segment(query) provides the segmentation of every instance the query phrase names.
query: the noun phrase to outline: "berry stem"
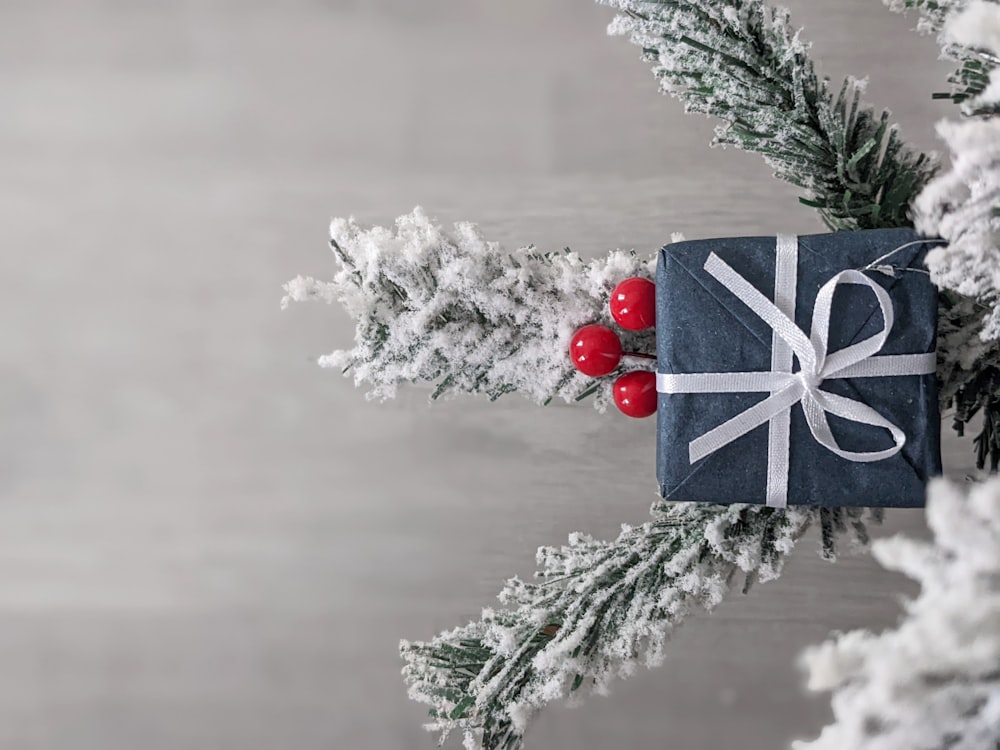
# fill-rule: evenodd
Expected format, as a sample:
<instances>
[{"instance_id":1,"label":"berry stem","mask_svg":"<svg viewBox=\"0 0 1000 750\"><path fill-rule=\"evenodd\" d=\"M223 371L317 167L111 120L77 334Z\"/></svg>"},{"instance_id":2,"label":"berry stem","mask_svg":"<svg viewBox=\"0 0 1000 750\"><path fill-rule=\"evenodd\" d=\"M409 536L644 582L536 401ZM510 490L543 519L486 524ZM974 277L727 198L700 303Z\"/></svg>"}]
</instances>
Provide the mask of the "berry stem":
<instances>
[{"instance_id":1,"label":"berry stem","mask_svg":"<svg viewBox=\"0 0 1000 750\"><path fill-rule=\"evenodd\" d=\"M639 358L652 360L656 360L658 358L654 355L646 354L642 353L630 352L623 352L622 356L634 357Z\"/></svg>"}]
</instances>

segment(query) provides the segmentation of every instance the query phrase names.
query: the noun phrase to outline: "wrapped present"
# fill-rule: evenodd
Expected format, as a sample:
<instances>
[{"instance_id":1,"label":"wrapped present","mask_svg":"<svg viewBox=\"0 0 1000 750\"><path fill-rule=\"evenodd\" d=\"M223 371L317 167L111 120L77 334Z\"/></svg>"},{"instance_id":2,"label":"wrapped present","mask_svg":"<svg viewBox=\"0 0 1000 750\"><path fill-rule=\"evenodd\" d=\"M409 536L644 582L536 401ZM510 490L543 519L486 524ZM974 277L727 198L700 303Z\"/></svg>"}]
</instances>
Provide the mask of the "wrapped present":
<instances>
[{"instance_id":1,"label":"wrapped present","mask_svg":"<svg viewBox=\"0 0 1000 750\"><path fill-rule=\"evenodd\" d=\"M815 235L713 239L670 244L660 251L656 282L658 480L665 499L729 504L737 502L784 505L913 507L923 505L926 481L941 472L939 419L935 374L937 293L922 265L926 251L936 243L907 230L890 229Z\"/></svg>"}]
</instances>

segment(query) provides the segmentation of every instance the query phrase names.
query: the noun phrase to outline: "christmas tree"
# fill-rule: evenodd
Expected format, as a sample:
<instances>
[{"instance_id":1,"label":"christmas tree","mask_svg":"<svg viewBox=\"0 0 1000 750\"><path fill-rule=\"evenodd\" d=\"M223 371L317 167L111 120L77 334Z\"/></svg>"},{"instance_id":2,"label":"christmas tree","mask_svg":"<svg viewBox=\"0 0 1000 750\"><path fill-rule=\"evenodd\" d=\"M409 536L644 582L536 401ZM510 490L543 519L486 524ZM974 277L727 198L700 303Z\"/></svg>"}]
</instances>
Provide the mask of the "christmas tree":
<instances>
[{"instance_id":1,"label":"christmas tree","mask_svg":"<svg viewBox=\"0 0 1000 750\"><path fill-rule=\"evenodd\" d=\"M944 54L958 63L947 95L970 120L941 128L954 155L951 171L903 143L888 116L863 102L864 83L850 77L838 88L819 76L789 13L758 0L600 0L619 12L608 30L639 45L663 92L681 99L686 109L720 119L714 142L761 154L777 176L803 190L802 203L815 208L831 231L914 226L950 243L927 260L940 295L939 377L942 409L953 409L956 430L982 412L984 425L977 441L979 466L1000 459L1000 340L997 229L1000 182L996 170L998 85L991 82L1000 35L995 4L957 0L893 0L892 11L918 10L921 30L939 34ZM879 521L880 510L696 505L655 503L651 520L606 543L575 533L565 546L539 549L537 582L511 579L500 594L501 608L483 610L482 618L425 642L401 643L410 696L430 706L432 730L463 733L468 748L519 749L530 718L549 701L606 691L613 680L661 661L669 634L695 608L711 609L731 590L778 577L785 557L810 525L821 526L824 554L833 559L839 542L867 543L866 521ZM618 251L587 263L570 251L504 250L469 224L440 228L418 209L391 228L364 229L351 220L333 222L331 245L341 269L330 282L301 277L286 285L286 301L317 298L340 303L357 322L355 346L321 358L320 365L342 369L375 398L390 398L401 383L434 383L433 399L459 392L484 393L492 399L518 392L540 402L592 399L599 410L608 406L614 377L644 364L627 358L610 374L592 379L573 369L566 352L574 331L585 323L610 323L607 304L613 285L627 276L651 277L652 259ZM625 333L624 348L650 352L652 333Z\"/></svg>"}]
</instances>

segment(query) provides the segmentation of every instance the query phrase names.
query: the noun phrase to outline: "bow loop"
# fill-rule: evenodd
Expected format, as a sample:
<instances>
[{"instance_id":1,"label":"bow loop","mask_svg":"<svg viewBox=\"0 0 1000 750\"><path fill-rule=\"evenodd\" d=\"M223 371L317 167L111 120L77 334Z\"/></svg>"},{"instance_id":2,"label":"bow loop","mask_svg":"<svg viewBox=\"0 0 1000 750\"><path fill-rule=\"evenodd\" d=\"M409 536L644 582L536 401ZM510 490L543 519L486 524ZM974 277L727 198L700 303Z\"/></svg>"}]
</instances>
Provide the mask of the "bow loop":
<instances>
[{"instance_id":1,"label":"bow loop","mask_svg":"<svg viewBox=\"0 0 1000 750\"><path fill-rule=\"evenodd\" d=\"M849 367L872 357L885 345L894 322L894 314L891 300L887 291L862 273L855 270L845 270L836 275L823 285L818 293L814 307L810 338L816 352L822 378L831 377ZM839 284L847 284L865 286L875 294L883 319L883 327L879 332L863 340L831 353L828 352L834 293Z\"/></svg>"}]
</instances>

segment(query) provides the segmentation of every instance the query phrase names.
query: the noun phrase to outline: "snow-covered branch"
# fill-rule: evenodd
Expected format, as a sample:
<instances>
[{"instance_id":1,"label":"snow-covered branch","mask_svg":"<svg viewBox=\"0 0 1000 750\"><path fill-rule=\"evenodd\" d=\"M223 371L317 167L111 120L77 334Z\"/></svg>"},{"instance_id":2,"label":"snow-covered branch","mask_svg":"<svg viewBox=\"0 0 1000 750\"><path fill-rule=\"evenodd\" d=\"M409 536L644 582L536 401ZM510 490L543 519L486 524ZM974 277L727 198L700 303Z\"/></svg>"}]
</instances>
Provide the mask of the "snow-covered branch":
<instances>
[{"instance_id":1,"label":"snow-covered branch","mask_svg":"<svg viewBox=\"0 0 1000 750\"><path fill-rule=\"evenodd\" d=\"M976 300L980 308L980 329L976 332L983 341L1000 340L1000 119L991 118L983 120L976 119L959 122L945 121L938 125L938 132L948 145L952 155L952 168L929 183L916 200L914 206L917 229L925 234L944 238L949 244L933 249L928 255L927 264L936 285ZM982 351L984 345L971 341L950 349L950 354L969 369Z\"/></svg>"},{"instance_id":2,"label":"snow-covered branch","mask_svg":"<svg viewBox=\"0 0 1000 750\"><path fill-rule=\"evenodd\" d=\"M943 237L949 243L931 251L926 260L934 282L942 289L942 312L939 329L939 373L942 407L954 407L958 429L976 413L984 413L984 427L978 438L978 464L983 467L988 457L993 470L1000 462L1000 118L979 116L939 123L938 132L951 151L951 169L930 181L914 201L915 227L926 235ZM982 0L958 0L920 4L924 17L953 59L995 58L1000 52L1000 5ZM976 88L962 101L965 112L987 113L1000 111L1000 69L989 67L976 81Z\"/></svg>"},{"instance_id":3,"label":"snow-covered branch","mask_svg":"<svg viewBox=\"0 0 1000 750\"><path fill-rule=\"evenodd\" d=\"M979 36L980 40L989 34L990 3L983 0L903 0L882 0L889 9L900 14L916 9L921 15L916 28L920 33L935 34L941 49L940 59L957 63L959 67L948 79L951 89L948 94L935 95L936 98L949 98L961 106L963 113L969 115L996 112L996 102L987 102L980 97L989 82L989 75L1000 61L995 52L996 44L969 42L968 38L970 34ZM954 20L959 15L964 16L966 28L955 27ZM955 31L966 38L956 38Z\"/></svg>"},{"instance_id":4,"label":"snow-covered branch","mask_svg":"<svg viewBox=\"0 0 1000 750\"><path fill-rule=\"evenodd\" d=\"M918 31L925 34L939 34L949 13L964 6L969 0L883 0L884 4L893 12L905 14L912 10L918 11L920 15L917 27Z\"/></svg>"},{"instance_id":5,"label":"snow-covered branch","mask_svg":"<svg viewBox=\"0 0 1000 750\"><path fill-rule=\"evenodd\" d=\"M331 226L332 245L340 270L330 282L299 277L285 285L286 295L281 304L308 299L339 301L356 323L354 347L320 357L320 365L350 371L358 385L366 385L374 398L392 398L399 383L436 382L434 397L461 392L483 393L494 399L516 390L540 403L556 397L569 401L593 393L600 409L610 402L610 385L619 373L640 366L625 359L617 371L596 381L574 370L567 350L575 330L589 323L613 324L607 302L616 283L633 276L652 277L655 259L617 250L598 260L586 261L570 251L542 253L531 247L509 251L485 239L476 225L459 223L450 230L431 221L420 207L398 219L394 228L362 228L352 219L336 219ZM622 331L620 336L626 351L653 352L655 333Z\"/></svg>"},{"instance_id":6,"label":"snow-covered branch","mask_svg":"<svg viewBox=\"0 0 1000 750\"><path fill-rule=\"evenodd\" d=\"M853 545L867 543L866 518L879 521L880 511L791 507L781 510L753 505L722 506L662 503L654 507L653 520L638 527L624 527L618 539L606 543L582 534L571 534L568 546L539 549L538 584L511 579L499 597L505 608L484 610L481 620L442 634L425 643L401 643L410 698L430 705L433 721L426 728L443 733L461 731L470 750L520 750L529 721L548 703L565 699L578 700L589 693L606 694L614 680L627 677L639 668L660 665L668 637L695 609L712 610L735 584L777 579L787 554L812 522L821 524L825 555L833 556L838 536L846 536Z\"/></svg>"},{"instance_id":7,"label":"snow-covered branch","mask_svg":"<svg viewBox=\"0 0 1000 750\"><path fill-rule=\"evenodd\" d=\"M836 230L910 226L908 203L937 167L932 159L904 145L885 111L880 113L861 101L864 83L849 77L836 96L825 79L818 79L806 44L792 25L787 9L770 7L761 0L681 0L666 2L639 0L597 0L620 11L608 33L624 35L643 50L643 58L652 65L662 91L683 100L685 110L721 118L714 142L761 154L778 177L808 192L802 202L818 209L827 225Z\"/></svg>"},{"instance_id":8,"label":"snow-covered branch","mask_svg":"<svg viewBox=\"0 0 1000 750\"><path fill-rule=\"evenodd\" d=\"M835 719L815 741L795 743L795 750L994 750L1000 743L1000 479L976 486L967 492L941 479L930 487L926 517L935 539L929 544L899 536L872 543L875 558L888 569L900 571L921 584L921 594L906 605L906 615L897 627L877 635L867 631L850 631L807 651L803 658L810 690L831 691Z\"/></svg>"},{"instance_id":9,"label":"snow-covered branch","mask_svg":"<svg viewBox=\"0 0 1000 750\"><path fill-rule=\"evenodd\" d=\"M928 266L936 285L976 300L981 307L982 328L975 332L985 341L1000 339L1000 165L1000 118L988 117L938 124L938 133L949 147L952 159L951 169L930 182L914 202L916 227L925 234L941 236L949 243L932 251L928 257ZM941 33L952 45L962 49L981 49L1000 56L1000 4L975 0L945 20ZM994 70L985 89L973 101L979 109L1000 106L1000 70ZM964 368L970 368L983 347L971 343L953 348L950 353Z\"/></svg>"}]
</instances>

